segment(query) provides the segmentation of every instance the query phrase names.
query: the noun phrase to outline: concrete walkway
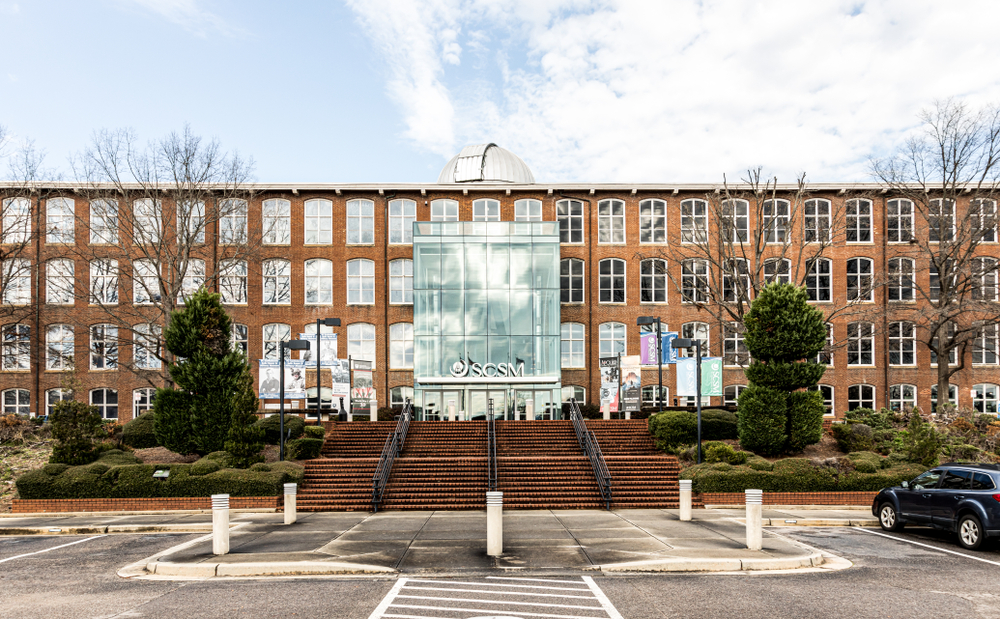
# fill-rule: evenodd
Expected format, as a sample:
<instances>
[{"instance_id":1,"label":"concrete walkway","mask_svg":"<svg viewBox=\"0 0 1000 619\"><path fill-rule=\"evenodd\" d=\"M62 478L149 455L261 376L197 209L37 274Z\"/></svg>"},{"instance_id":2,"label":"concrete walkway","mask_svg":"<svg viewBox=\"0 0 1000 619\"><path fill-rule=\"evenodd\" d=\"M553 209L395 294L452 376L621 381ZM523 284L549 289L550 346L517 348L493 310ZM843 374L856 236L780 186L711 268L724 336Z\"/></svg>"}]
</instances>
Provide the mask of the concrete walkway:
<instances>
[{"instance_id":1,"label":"concrete walkway","mask_svg":"<svg viewBox=\"0 0 1000 619\"><path fill-rule=\"evenodd\" d=\"M461 511L302 513L294 525L284 525L282 513L232 513L230 554L213 556L211 535L205 535L121 569L122 577L201 578L225 576L275 576L337 574L463 573L499 570L534 571L598 570L604 572L663 571L736 571L809 569L826 564L826 568L836 568L831 558L780 535L780 530L765 532L762 551L748 551L745 544L744 510L695 510L693 522L680 522L676 510L509 510L504 512L504 554L497 557L486 556L486 512ZM164 514L144 515L68 516L48 515L0 518L0 535L67 535L170 532L208 533L211 529L211 514ZM765 527L798 526L878 526L870 512L858 510L764 510Z\"/></svg>"}]
</instances>

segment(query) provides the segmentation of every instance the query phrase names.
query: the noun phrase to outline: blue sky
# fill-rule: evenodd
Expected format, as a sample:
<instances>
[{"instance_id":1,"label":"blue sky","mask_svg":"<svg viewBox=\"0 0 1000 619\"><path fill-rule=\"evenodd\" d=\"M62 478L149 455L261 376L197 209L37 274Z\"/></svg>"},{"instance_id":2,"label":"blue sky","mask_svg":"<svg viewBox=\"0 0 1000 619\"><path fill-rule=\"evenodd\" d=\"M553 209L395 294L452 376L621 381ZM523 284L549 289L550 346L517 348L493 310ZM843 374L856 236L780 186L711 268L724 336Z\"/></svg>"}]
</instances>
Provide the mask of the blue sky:
<instances>
[{"instance_id":1,"label":"blue sky","mask_svg":"<svg viewBox=\"0 0 1000 619\"><path fill-rule=\"evenodd\" d=\"M494 141L522 156L540 181L713 182L759 165L787 182L803 171L814 181L868 181L867 158L889 151L917 124L917 113L938 98L956 97L976 106L1000 101L1000 65L993 27L1000 19L1000 3L989 0L948 3L917 0L853 1L815 0L724 1L454 0L358 0L280 3L221 0L0 0L0 122L13 136L7 150L29 139L47 153L46 166L68 170L67 157L83 149L95 129L130 127L143 139L153 139L184 126L254 158L260 182L433 182L447 159L465 144Z\"/></svg>"}]
</instances>

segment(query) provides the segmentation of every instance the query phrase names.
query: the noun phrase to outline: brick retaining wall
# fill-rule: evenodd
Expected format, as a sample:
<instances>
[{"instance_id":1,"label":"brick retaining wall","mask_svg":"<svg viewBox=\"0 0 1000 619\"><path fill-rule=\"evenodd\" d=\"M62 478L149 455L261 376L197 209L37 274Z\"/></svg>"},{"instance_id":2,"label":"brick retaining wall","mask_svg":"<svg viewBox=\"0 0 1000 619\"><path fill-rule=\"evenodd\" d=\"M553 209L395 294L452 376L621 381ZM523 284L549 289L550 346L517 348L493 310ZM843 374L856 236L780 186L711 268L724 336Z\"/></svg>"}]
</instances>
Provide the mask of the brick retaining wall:
<instances>
[{"instance_id":1,"label":"brick retaining wall","mask_svg":"<svg viewBox=\"0 0 1000 619\"><path fill-rule=\"evenodd\" d=\"M211 497L163 497L161 498L114 498L92 499L37 499L31 500L13 499L12 513L96 512L131 511L200 510L211 510ZM230 497L230 509L277 509L283 507L283 496L269 496L265 497Z\"/></svg>"},{"instance_id":2,"label":"brick retaining wall","mask_svg":"<svg viewBox=\"0 0 1000 619\"><path fill-rule=\"evenodd\" d=\"M845 505L870 506L874 498L878 494L875 490L864 492L763 492L763 505ZM705 505L745 505L745 493L700 493L695 496Z\"/></svg>"}]
</instances>

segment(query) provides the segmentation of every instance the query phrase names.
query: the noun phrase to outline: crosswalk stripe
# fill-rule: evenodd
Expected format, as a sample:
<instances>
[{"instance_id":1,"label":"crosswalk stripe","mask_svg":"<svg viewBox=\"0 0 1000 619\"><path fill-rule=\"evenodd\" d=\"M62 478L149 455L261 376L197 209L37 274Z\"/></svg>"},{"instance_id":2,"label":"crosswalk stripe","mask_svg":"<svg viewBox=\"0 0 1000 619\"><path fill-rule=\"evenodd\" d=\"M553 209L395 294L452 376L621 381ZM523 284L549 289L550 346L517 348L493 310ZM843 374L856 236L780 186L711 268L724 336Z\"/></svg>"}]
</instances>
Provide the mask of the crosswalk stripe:
<instances>
[{"instance_id":1,"label":"crosswalk stripe","mask_svg":"<svg viewBox=\"0 0 1000 619\"><path fill-rule=\"evenodd\" d=\"M515 595L535 597L550 597L561 598L584 599L595 599L592 595L581 596L575 595L544 593L540 593L513 591L487 591L492 595ZM424 586L418 587L406 585L404 589L411 590L444 591L479 593L487 592L481 589L470 589L437 587L428 587Z\"/></svg>"},{"instance_id":2,"label":"crosswalk stripe","mask_svg":"<svg viewBox=\"0 0 1000 619\"><path fill-rule=\"evenodd\" d=\"M484 583L480 583L464 581L446 581L450 584L487 586L494 587L501 587L524 588L550 590L577 591L589 591L588 587L556 587L532 585L521 585ZM443 582L439 580L419 579L409 579L408 582L437 583Z\"/></svg>"},{"instance_id":3,"label":"crosswalk stripe","mask_svg":"<svg viewBox=\"0 0 1000 619\"><path fill-rule=\"evenodd\" d=\"M520 577L505 577L487 576L487 580L501 580L520 581L543 582L555 583L576 584L581 584L580 581L570 580L549 579Z\"/></svg>"},{"instance_id":4,"label":"crosswalk stripe","mask_svg":"<svg viewBox=\"0 0 1000 619\"><path fill-rule=\"evenodd\" d=\"M420 609L440 611L456 612L492 613L495 615L497 611L489 609L471 608L459 608L417 605L401 604L391 604L391 606L403 608ZM591 615L574 615L543 613L536 613L517 611L517 614L532 617L540 617L560 619L601 619ZM598 610L604 610L599 608Z\"/></svg>"},{"instance_id":5,"label":"crosswalk stripe","mask_svg":"<svg viewBox=\"0 0 1000 619\"><path fill-rule=\"evenodd\" d=\"M418 599L440 601L470 602L486 604L531 606L593 610L603 610L603 606L590 606L528 602L521 602L506 600L495 600L460 598L454 598L430 596L420 596L401 594L395 598Z\"/></svg>"}]
</instances>

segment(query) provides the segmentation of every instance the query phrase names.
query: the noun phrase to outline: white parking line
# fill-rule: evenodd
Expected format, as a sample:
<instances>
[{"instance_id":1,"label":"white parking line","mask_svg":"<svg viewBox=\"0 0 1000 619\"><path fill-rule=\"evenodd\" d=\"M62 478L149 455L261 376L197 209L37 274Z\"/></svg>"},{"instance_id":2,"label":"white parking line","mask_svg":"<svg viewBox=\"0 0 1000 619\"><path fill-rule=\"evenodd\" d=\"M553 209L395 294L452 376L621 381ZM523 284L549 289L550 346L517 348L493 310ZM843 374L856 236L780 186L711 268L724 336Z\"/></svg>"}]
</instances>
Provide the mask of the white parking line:
<instances>
[{"instance_id":1,"label":"white parking line","mask_svg":"<svg viewBox=\"0 0 1000 619\"><path fill-rule=\"evenodd\" d=\"M516 619L540 618L563 619L623 619L591 577L575 579L545 579L498 577L488 577L482 580L400 579L371 614L368 619L441 619L441 617L469 619L486 616ZM547 585L527 583L552 583Z\"/></svg>"},{"instance_id":2,"label":"white parking line","mask_svg":"<svg viewBox=\"0 0 1000 619\"><path fill-rule=\"evenodd\" d=\"M897 537L883 533L877 532L862 528L857 528L857 530L895 540L919 546L940 552L951 554L978 561L998 566L1000 566L1000 562L992 561L975 556L941 548L934 546L902 538Z\"/></svg>"},{"instance_id":3,"label":"white parking line","mask_svg":"<svg viewBox=\"0 0 1000 619\"><path fill-rule=\"evenodd\" d=\"M105 535L100 535L91 537L64 544L38 551L10 557L0 560L0 563L2 563L16 559L22 558L47 552L96 539L107 536Z\"/></svg>"}]
</instances>

